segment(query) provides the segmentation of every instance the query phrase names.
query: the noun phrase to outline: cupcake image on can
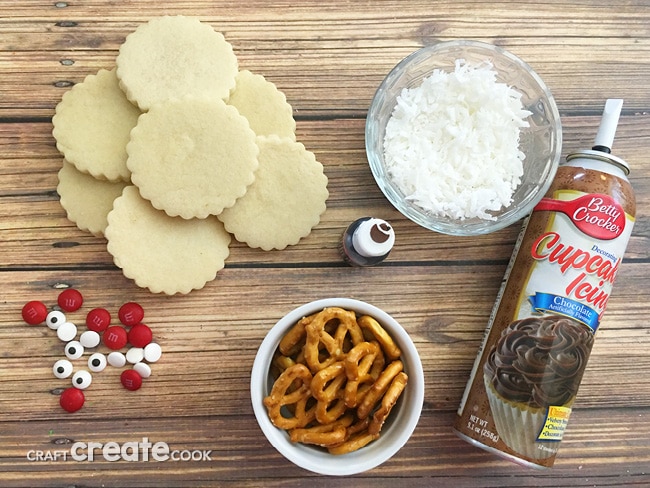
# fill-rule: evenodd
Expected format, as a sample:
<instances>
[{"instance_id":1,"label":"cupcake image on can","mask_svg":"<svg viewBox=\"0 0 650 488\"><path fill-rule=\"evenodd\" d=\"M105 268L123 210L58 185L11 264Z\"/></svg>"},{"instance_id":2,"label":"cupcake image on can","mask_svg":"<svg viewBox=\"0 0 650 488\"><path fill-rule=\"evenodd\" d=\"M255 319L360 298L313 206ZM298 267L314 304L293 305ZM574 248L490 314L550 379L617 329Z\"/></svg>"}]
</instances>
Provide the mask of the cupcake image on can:
<instances>
[{"instance_id":1,"label":"cupcake image on can","mask_svg":"<svg viewBox=\"0 0 650 488\"><path fill-rule=\"evenodd\" d=\"M529 317L511 323L502 333L499 339L490 352L484 365L484 380L491 411L499 437L511 449L519 455L534 459L542 459L556 454L558 444L562 437L593 343L593 333L588 327L572 319L557 315Z\"/></svg>"}]
</instances>

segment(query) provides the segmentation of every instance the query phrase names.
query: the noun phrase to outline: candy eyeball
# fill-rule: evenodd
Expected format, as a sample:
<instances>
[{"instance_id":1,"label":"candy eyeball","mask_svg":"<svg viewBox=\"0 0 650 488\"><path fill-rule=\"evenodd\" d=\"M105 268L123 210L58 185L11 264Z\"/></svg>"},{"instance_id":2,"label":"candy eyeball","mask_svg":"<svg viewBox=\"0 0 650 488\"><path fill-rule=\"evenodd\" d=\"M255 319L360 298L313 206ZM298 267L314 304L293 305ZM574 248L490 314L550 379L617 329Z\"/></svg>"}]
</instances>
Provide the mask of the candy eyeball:
<instances>
[{"instance_id":1,"label":"candy eyeball","mask_svg":"<svg viewBox=\"0 0 650 488\"><path fill-rule=\"evenodd\" d=\"M68 359L73 360L80 358L84 352L84 348L80 342L76 341L71 341L66 344L65 349L65 354Z\"/></svg>"},{"instance_id":2,"label":"candy eyeball","mask_svg":"<svg viewBox=\"0 0 650 488\"><path fill-rule=\"evenodd\" d=\"M72 374L73 370L73 366L71 362L65 359L62 359L55 362L53 366L53 373L56 378L63 379L68 378Z\"/></svg>"},{"instance_id":3,"label":"candy eyeball","mask_svg":"<svg viewBox=\"0 0 650 488\"><path fill-rule=\"evenodd\" d=\"M62 324L66 322L66 317L64 313L57 310L55 310L48 313L46 319L46 324L49 328L53 330L57 330Z\"/></svg>"},{"instance_id":4,"label":"candy eyeball","mask_svg":"<svg viewBox=\"0 0 650 488\"><path fill-rule=\"evenodd\" d=\"M72 380L72 384L75 388L79 389L84 390L89 387L92 382L92 375L88 371L83 370L76 372L73 376Z\"/></svg>"},{"instance_id":5,"label":"candy eyeball","mask_svg":"<svg viewBox=\"0 0 650 488\"><path fill-rule=\"evenodd\" d=\"M105 369L107 364L107 360L105 355L101 353L94 353L89 357L88 362L88 368L93 372L100 372Z\"/></svg>"}]
</instances>

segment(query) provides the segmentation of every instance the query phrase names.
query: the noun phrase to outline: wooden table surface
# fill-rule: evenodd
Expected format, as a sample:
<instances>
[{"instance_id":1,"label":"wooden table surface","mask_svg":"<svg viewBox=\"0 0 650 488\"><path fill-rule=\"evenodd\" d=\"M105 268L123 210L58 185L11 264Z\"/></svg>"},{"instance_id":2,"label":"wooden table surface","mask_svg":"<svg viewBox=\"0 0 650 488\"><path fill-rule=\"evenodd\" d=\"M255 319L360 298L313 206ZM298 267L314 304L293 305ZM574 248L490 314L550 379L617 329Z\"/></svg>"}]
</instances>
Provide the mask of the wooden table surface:
<instances>
[{"instance_id":1,"label":"wooden table surface","mask_svg":"<svg viewBox=\"0 0 650 488\"><path fill-rule=\"evenodd\" d=\"M650 236L650 3L642 0L469 2L451 0L333 1L73 1L1 0L0 5L0 377L0 486L374 486L650 486L650 341L649 314ZM423 45L458 38L477 39L503 46L529 63L545 81L556 98L564 129L563 154L592 145L605 99L622 97L625 101L613 151L632 165L631 181L637 193L638 219L554 469L543 471L529 470L489 454L458 439L450 428L520 225L478 238L457 238L426 231L399 215L381 194L368 167L364 147L364 118L377 85L396 62ZM112 68L119 45L139 24L162 14L194 15L221 31L232 44L242 67L264 75L285 93L297 119L297 137L323 163L330 190L327 212L309 237L284 251L264 252L233 243L225 269L203 289L184 296L159 296L134 286L113 263L103 239L82 232L67 220L56 193L57 173L63 162L51 135L54 107L69 88L101 68ZM324 478L292 465L267 442L255 421L249 397L249 375L256 351L267 330L289 310L311 300L333 296L350 297L373 303L396 317L411 334L423 361L426 389L422 418L410 440L393 458L373 470L347 478ZM126 301L139 301L164 353L140 391L122 390L115 370L96 375L83 410L69 415L58 406L58 396L67 382L51 376L52 363L62 357L62 345L48 328L25 326L19 312L25 302L39 299L52 306L63 288L76 287L85 295L84 311L100 306L115 311ZM385 218L395 226L398 241L387 262L372 268L345 267L337 253L337 241L346 224L366 214ZM209 459L188 461L76 461L69 456L72 443L139 442L146 438L182 452L209 451Z\"/></svg>"}]
</instances>

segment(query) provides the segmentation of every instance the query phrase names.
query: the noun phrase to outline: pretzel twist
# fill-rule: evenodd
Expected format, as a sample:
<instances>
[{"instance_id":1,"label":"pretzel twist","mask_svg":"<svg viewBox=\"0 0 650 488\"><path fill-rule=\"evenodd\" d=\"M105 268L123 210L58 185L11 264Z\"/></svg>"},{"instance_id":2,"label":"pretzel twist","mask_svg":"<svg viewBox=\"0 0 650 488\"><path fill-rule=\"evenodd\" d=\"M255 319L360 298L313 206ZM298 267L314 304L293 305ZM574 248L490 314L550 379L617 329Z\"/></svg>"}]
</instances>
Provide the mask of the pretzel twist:
<instances>
[{"instance_id":1,"label":"pretzel twist","mask_svg":"<svg viewBox=\"0 0 650 488\"><path fill-rule=\"evenodd\" d=\"M403 372L399 372L393 379L389 387L381 400L381 406L374 413L371 421L368 427L368 432L371 434L378 434L383 426L384 423L406 386L408 381L408 376Z\"/></svg>"},{"instance_id":2,"label":"pretzel twist","mask_svg":"<svg viewBox=\"0 0 650 488\"><path fill-rule=\"evenodd\" d=\"M390 360L395 360L401 356L401 350L394 341L377 320L365 314L358 319L358 323L364 332L368 332L371 336L381 344L381 346L385 353L386 357Z\"/></svg>"},{"instance_id":3,"label":"pretzel twist","mask_svg":"<svg viewBox=\"0 0 650 488\"><path fill-rule=\"evenodd\" d=\"M268 410L271 421L278 428L289 429L307 426L315 417L316 405L309 407L308 404L312 398L310 388L312 377L311 373L305 365L298 363L291 366L282 372L275 382L269 395L264 399L264 403ZM284 417L282 410L286 406L291 415Z\"/></svg>"},{"instance_id":4,"label":"pretzel twist","mask_svg":"<svg viewBox=\"0 0 650 488\"><path fill-rule=\"evenodd\" d=\"M380 375L364 397L357 409L357 414L360 419L366 418L372 411L377 403L386 392L395 376L403 370L403 363L399 360L395 360L389 364L386 368Z\"/></svg>"},{"instance_id":5,"label":"pretzel twist","mask_svg":"<svg viewBox=\"0 0 650 488\"><path fill-rule=\"evenodd\" d=\"M357 322L354 312L335 307L325 309L306 325L306 341L304 350L306 362L313 374L341 359L345 353L345 343L348 338L353 346L363 341L363 334ZM335 324L334 336L327 328L330 324ZM327 356L322 359L320 353L323 349L327 352Z\"/></svg>"}]
</instances>

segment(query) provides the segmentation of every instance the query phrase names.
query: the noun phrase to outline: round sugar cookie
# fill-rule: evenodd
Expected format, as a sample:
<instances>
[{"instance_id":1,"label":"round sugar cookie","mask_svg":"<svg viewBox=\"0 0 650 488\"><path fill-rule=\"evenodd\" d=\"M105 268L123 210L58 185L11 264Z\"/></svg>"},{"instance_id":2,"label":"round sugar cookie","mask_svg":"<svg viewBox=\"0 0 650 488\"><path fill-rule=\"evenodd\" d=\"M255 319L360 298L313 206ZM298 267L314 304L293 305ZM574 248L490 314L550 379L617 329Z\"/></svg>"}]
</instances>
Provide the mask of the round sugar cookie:
<instances>
[{"instance_id":1,"label":"round sugar cookie","mask_svg":"<svg viewBox=\"0 0 650 488\"><path fill-rule=\"evenodd\" d=\"M242 198L238 199L234 206L223 211L218 217L224 224L227 231L233 234L238 241L246 243L251 247L265 250L282 249L289 245L297 244L301 238L307 236L320 221L320 217L326 209L326 201L329 195L327 188L328 179L323 172L323 167L303 145L288 138L281 138L277 136L258 136L257 141L260 149L259 164L255 181Z\"/></svg>"},{"instance_id":2,"label":"round sugar cookie","mask_svg":"<svg viewBox=\"0 0 650 488\"><path fill-rule=\"evenodd\" d=\"M193 290L203 288L207 282L214 279L218 271L224 267L224 263L229 254L230 235L224 230L223 226L215 217L188 220L169 216L163 212L155 209L145 199L141 198L135 186L125 187L123 194L115 200L113 209L108 216L108 226L105 233L108 242L107 249L112 256L116 265L122 269L125 276L135 281L138 286L149 289L152 293L186 294Z\"/></svg>"},{"instance_id":3,"label":"round sugar cookie","mask_svg":"<svg viewBox=\"0 0 650 488\"><path fill-rule=\"evenodd\" d=\"M235 106L242 115L247 118L252 129L258 135L277 135L296 139L295 133L296 125L291 105L287 103L286 96L271 82L267 80L261 75L253 73L247 70L242 70L237 74L235 88L231 93L228 104Z\"/></svg>"},{"instance_id":4,"label":"round sugar cookie","mask_svg":"<svg viewBox=\"0 0 650 488\"><path fill-rule=\"evenodd\" d=\"M63 165L58 174L58 181L57 192L60 197L60 204L66 211L68 219L77 225L79 229L89 232L96 236L102 236L107 226L107 215L112 210L114 200L121 195L123 190L129 183L121 181L113 182L97 179L76 169L74 165L64 160Z\"/></svg>"},{"instance_id":5,"label":"round sugar cookie","mask_svg":"<svg viewBox=\"0 0 650 488\"><path fill-rule=\"evenodd\" d=\"M204 218L211 214L217 215L225 208L233 205L236 199L242 196L254 179L254 173L258 166L258 148L254 134L245 118L233 107L220 100L186 98L181 100L172 100L155 105L146 113L141 116L136 127L132 130L131 139L127 147L128 156L127 165L132 173L132 181L139 189L142 196L150 201L155 208L165 211L168 215L186 218Z\"/></svg>"},{"instance_id":6,"label":"round sugar cookie","mask_svg":"<svg viewBox=\"0 0 650 488\"><path fill-rule=\"evenodd\" d=\"M128 36L121 46L116 60L118 77L127 97L142 109L147 110L156 103L189 95L203 96L210 98L227 99L230 91L235 86L235 79L238 69L238 62L231 45L227 42L222 34L217 32L209 25L191 17L179 16L162 16L140 26Z\"/></svg>"},{"instance_id":7,"label":"round sugar cookie","mask_svg":"<svg viewBox=\"0 0 650 488\"><path fill-rule=\"evenodd\" d=\"M67 160L79 170L100 179L128 181L130 176L126 163L126 149L131 129L136 125L140 112L137 107L128 101L118 83L115 69L109 71L102 69L96 74L87 76L82 83L77 84L63 95L62 100L58 103L53 120L53 133L57 148Z\"/></svg>"}]
</instances>

